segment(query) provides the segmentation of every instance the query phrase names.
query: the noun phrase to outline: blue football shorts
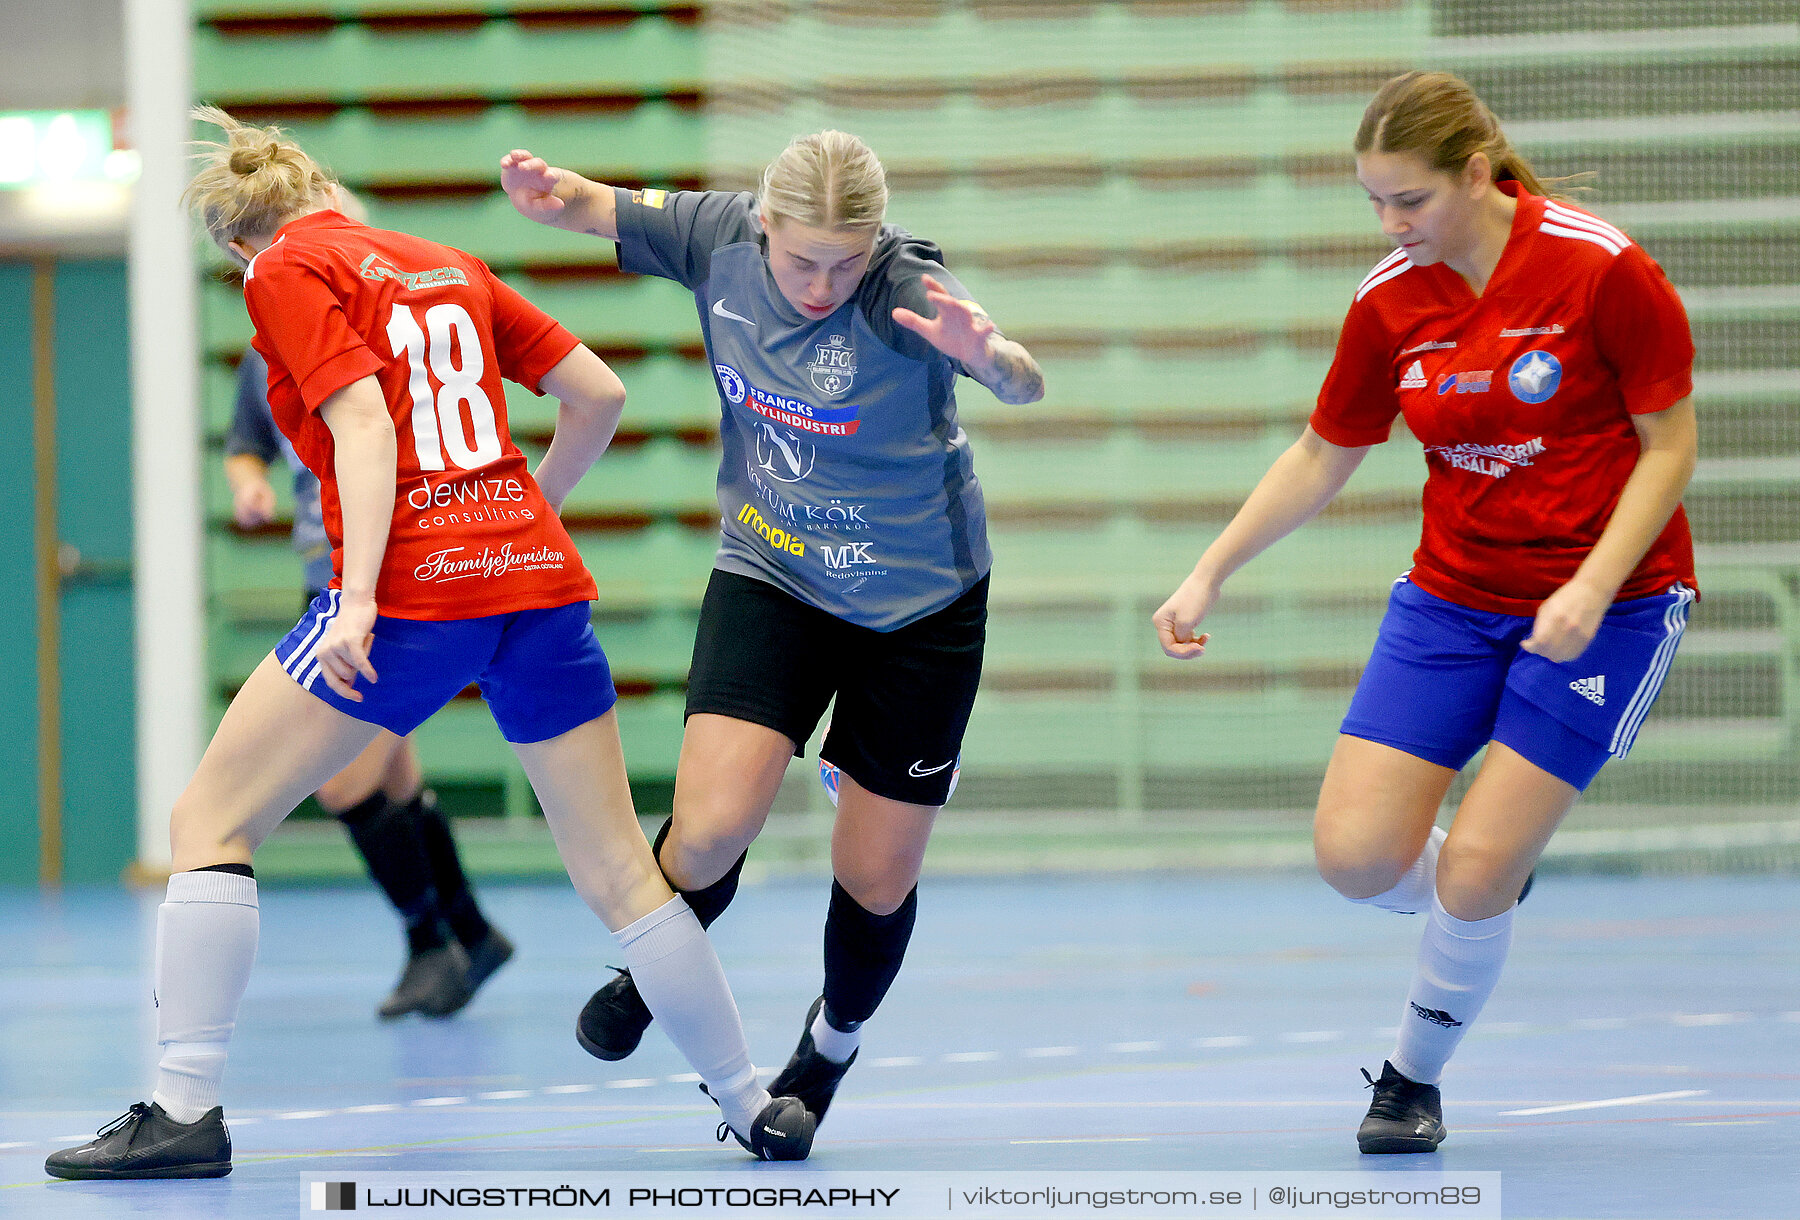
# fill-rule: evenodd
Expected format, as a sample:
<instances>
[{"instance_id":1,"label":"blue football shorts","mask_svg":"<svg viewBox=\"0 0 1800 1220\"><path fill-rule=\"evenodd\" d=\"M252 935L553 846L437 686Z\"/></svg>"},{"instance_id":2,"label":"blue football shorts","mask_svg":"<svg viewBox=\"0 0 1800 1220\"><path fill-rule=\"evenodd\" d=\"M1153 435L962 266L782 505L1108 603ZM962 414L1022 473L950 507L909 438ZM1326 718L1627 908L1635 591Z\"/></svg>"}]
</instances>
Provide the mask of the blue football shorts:
<instances>
[{"instance_id":1,"label":"blue football shorts","mask_svg":"<svg viewBox=\"0 0 1800 1220\"><path fill-rule=\"evenodd\" d=\"M1586 788L1609 758L1625 758L1660 691L1684 630L1695 591L1677 582L1664 594L1614 603L1587 649L1574 661L1558 664L1519 648L1533 628L1533 618L1470 609L1434 596L1403 577L1395 585L1373 652L1340 729L1345 734L1383 744L1458 771L1490 740L1499 741L1580 791Z\"/></svg>"},{"instance_id":2,"label":"blue football shorts","mask_svg":"<svg viewBox=\"0 0 1800 1220\"><path fill-rule=\"evenodd\" d=\"M314 600L293 630L277 646L274 654L288 674L317 697L346 714L405 737L469 685L476 682L505 740L520 744L549 740L604 714L617 700L608 663L592 629L586 600L554 608L526 610L469 619L430 621L378 616L369 659L379 678L373 685L359 673L354 686L363 701L344 700L324 680L316 654L317 645L338 609L341 591L325 590Z\"/></svg>"}]
</instances>

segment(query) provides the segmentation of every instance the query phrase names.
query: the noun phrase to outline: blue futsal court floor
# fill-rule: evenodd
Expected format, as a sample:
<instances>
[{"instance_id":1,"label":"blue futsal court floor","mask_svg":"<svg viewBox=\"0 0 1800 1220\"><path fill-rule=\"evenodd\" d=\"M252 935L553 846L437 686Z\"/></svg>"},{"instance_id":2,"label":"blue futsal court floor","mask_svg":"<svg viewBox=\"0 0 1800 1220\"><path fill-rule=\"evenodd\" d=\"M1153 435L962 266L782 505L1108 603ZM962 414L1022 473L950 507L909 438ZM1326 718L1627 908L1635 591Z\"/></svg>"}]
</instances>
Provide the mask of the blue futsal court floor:
<instances>
[{"instance_id":1,"label":"blue futsal court floor","mask_svg":"<svg viewBox=\"0 0 1800 1220\"><path fill-rule=\"evenodd\" d=\"M877 1018L803 1170L1340 1170L1390 1184L1417 1170L1498 1171L1506 1217L1798 1217L1800 1196L1800 878L1689 878L1545 877L1521 913L1509 971L1445 1078L1447 1142L1435 1156L1360 1158L1353 1137L1367 1101L1358 1067L1379 1071L1410 974L1418 921L1343 903L1314 878L1104 877L926 880L909 964ZM306 1180L388 1171L700 1171L725 1177L762 1171L739 1148L713 1142L715 1116L671 1045L653 1030L629 1061L603 1065L575 1046L573 1015L617 955L568 886L487 886L485 904L520 952L460 1017L380 1025L372 1011L399 969L398 925L371 888L264 889L260 956L241 1015L225 1086L236 1172L213 1182L50 1183L41 1161L147 1095L154 1058L149 977L157 894L0 892L0 1216L26 1218L295 1216ZM818 935L828 892L820 879L749 885L714 932L760 1066L779 1068L819 987Z\"/></svg>"}]
</instances>

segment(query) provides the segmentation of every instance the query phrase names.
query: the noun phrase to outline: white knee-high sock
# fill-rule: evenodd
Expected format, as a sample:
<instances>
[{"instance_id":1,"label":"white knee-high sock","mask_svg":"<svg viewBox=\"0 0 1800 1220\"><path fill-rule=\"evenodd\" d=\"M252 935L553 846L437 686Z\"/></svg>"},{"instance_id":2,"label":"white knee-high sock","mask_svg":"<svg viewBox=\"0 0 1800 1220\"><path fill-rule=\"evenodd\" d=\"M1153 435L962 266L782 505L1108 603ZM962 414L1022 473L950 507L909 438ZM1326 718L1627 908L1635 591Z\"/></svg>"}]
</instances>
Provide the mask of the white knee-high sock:
<instances>
[{"instance_id":1,"label":"white knee-high sock","mask_svg":"<svg viewBox=\"0 0 1800 1220\"><path fill-rule=\"evenodd\" d=\"M676 895L661 907L614 934L639 993L660 1026L701 1077L733 1130L748 1134L754 1119L771 1098L758 1083L737 1009L720 964L703 928L685 901Z\"/></svg>"},{"instance_id":2,"label":"white knee-high sock","mask_svg":"<svg viewBox=\"0 0 1800 1220\"><path fill-rule=\"evenodd\" d=\"M1396 884L1387 891L1366 898L1350 900L1358 904L1371 905L1396 913L1414 914L1426 911L1431 907L1435 896L1437 863L1441 847L1448 833L1435 825L1420 856Z\"/></svg>"},{"instance_id":3,"label":"white knee-high sock","mask_svg":"<svg viewBox=\"0 0 1800 1220\"><path fill-rule=\"evenodd\" d=\"M254 878L205 870L176 873L170 879L165 901L159 908L155 973L158 1037L162 1050L153 1098L177 1122L194 1122L219 1103L220 1085L237 1012L256 953L259 931L257 887Z\"/></svg>"},{"instance_id":4,"label":"white knee-high sock","mask_svg":"<svg viewBox=\"0 0 1800 1220\"><path fill-rule=\"evenodd\" d=\"M1390 1062L1400 1073L1417 1082L1437 1085L1446 1063L1492 993L1502 971L1510 945L1515 906L1495 917L1467 922L1450 915L1434 895L1418 958L1418 965L1401 1022L1398 1043Z\"/></svg>"}]
</instances>

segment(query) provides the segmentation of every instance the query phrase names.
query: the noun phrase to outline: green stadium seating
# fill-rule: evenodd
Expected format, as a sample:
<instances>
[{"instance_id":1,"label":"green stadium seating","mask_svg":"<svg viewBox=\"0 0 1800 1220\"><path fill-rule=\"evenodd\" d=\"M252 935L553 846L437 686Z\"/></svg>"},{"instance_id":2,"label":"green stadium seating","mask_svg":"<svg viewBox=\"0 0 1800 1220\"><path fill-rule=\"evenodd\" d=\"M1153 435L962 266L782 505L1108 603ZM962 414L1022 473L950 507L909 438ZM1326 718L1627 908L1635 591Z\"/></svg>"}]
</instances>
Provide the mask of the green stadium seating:
<instances>
[{"instance_id":1,"label":"green stadium seating","mask_svg":"<svg viewBox=\"0 0 1800 1220\"><path fill-rule=\"evenodd\" d=\"M427 27L397 33L358 23L338 25L310 34L230 36L205 25L198 31L194 51L196 76L208 82L207 99L223 106L307 102L353 103L475 96L500 101L537 97L695 92L700 84L698 33L693 27L652 19L602 25L536 26L495 18L469 30L446 33Z\"/></svg>"},{"instance_id":2,"label":"green stadium seating","mask_svg":"<svg viewBox=\"0 0 1800 1220\"><path fill-rule=\"evenodd\" d=\"M1151 807L1308 801L1394 578L1411 561L1423 460L1405 429L1369 455L1337 507L1236 574L1212 619L1207 659L1183 666L1160 655L1147 619L1307 417L1354 286L1386 249L1353 178L1348 143L1373 83L1402 64L1438 63L1470 74L1545 174L1599 170L1590 205L1632 232L1682 287L1698 337L1703 459L1688 500L1701 546L1704 601L1632 768L1602 774L1598 795L1727 790L1790 791L1800 739L1800 518L1789 502L1800 459L1800 219L1793 206L1795 49L1743 31L1782 19L1768 0L1656 0L1604 9L1623 37L1558 33L1566 6L1249 0L1067 5L1014 3L755 5L588 4L556 0L199 0L198 93L280 120L365 198L373 222L465 247L611 359L629 389L620 442L571 496L566 513L601 592L594 619L624 691L619 714L634 778L672 777L693 622L716 544L716 393L688 294L672 284L617 276L612 244L525 222L497 190L497 157L521 146L604 181L744 188L793 133L835 125L868 138L890 170L892 220L939 242L970 291L1045 364L1047 399L1013 408L966 382L958 398L989 504L996 562L986 682L964 752L968 792L1085 793L1134 817ZM239 681L297 613L296 561L279 535L229 532L223 480L208 473L211 672L221 689ZM427 769L450 780L498 785L515 816L530 806L519 773L478 701L457 701L419 734ZM205 424L215 446L229 419L235 358L250 334L236 287L214 283L204 290ZM514 432L534 456L554 423L556 403L513 387L506 400Z\"/></svg>"}]
</instances>

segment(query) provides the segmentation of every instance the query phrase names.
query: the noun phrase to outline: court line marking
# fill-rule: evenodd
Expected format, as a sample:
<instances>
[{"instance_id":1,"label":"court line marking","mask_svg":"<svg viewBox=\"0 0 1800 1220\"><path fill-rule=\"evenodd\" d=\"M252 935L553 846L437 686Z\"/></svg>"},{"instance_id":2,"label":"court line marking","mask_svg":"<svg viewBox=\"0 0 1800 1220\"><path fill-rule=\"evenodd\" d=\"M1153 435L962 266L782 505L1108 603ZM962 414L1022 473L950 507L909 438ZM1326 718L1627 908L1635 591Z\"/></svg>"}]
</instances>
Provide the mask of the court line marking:
<instances>
[{"instance_id":1,"label":"court line marking","mask_svg":"<svg viewBox=\"0 0 1800 1220\"><path fill-rule=\"evenodd\" d=\"M1500 1111L1501 1116L1530 1116L1642 1104L1661 1101L1682 1099L1706 1095L1710 1090L1684 1090L1581 1102L1569 1103L1540 1107Z\"/></svg>"},{"instance_id":2,"label":"court line marking","mask_svg":"<svg viewBox=\"0 0 1800 1220\"><path fill-rule=\"evenodd\" d=\"M1738 1011L1722 1013L1668 1013L1621 1017L1579 1018L1562 1025L1536 1026L1519 1022L1495 1022L1479 1028L1491 1032L1555 1032L1558 1028L1590 1031L1619 1029L1631 1024L1669 1023L1686 1028L1721 1027L1765 1018L1800 1023L1800 1010L1761 1014ZM549 1085L534 1089L494 1090L474 1095L481 1100L518 1100L538 1095L579 1094L604 1089L619 1090L698 1082L701 1077L691 1072L656 1078L635 1078L593 1083ZM437 1107L468 1104L470 1097L437 1097L411 1100L405 1103L374 1103L331 1109L276 1112L263 1116L270 1119L299 1120L347 1114L391 1113L409 1107ZM1710 1090L1687 1090L1498 1112L1508 1116L1530 1116L1632 1105L1704 1095ZM1197 1049L1243 1048L1258 1040L1246 1035L1220 1035L1192 1039L1189 1045ZM1279 1035L1281 1041L1294 1044L1343 1040L1343 1031L1293 1031ZM1025 1047L1016 1052L1022 1058L1070 1057L1084 1053L1080 1046ZM1005 1058L1005 1051L952 1052L939 1057L944 1062L989 1062ZM1108 1043L1103 1050L1122 1054L1163 1048L1161 1041ZM927 1062L922 1056L892 1056L870 1060L875 1067L917 1067ZM49 1143L83 1142L92 1138L91 1133L50 1137ZM41 1141L0 1143L0 1149L33 1147ZM1334 1102L1276 1102L1261 1100L1254 1105L1330 1104ZM231 1120L239 1126L261 1121L255 1114ZM1396 1026L1376 1030L1376 1037L1389 1037L1398 1032ZM1692 1120L1686 1125L1731 1125L1724 1120L1707 1124ZM774 1069L761 1069L758 1077L774 1076ZM1746 1120L1743 1125L1761 1124L1769 1120Z\"/></svg>"}]
</instances>

